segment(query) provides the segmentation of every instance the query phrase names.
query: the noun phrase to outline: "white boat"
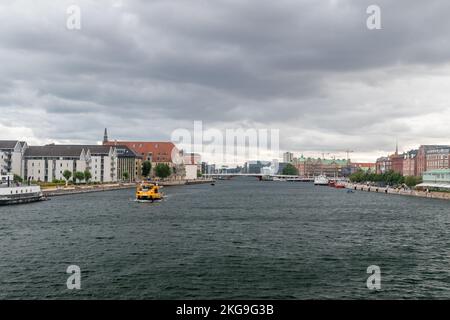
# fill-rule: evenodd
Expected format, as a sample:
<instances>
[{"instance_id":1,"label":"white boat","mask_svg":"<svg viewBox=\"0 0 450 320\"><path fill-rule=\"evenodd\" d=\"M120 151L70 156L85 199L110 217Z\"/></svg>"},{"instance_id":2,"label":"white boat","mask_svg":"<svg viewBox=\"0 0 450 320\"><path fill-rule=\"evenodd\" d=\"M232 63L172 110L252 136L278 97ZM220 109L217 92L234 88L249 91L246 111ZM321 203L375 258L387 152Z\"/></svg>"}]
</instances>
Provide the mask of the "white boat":
<instances>
[{"instance_id":1,"label":"white boat","mask_svg":"<svg viewBox=\"0 0 450 320\"><path fill-rule=\"evenodd\" d=\"M320 175L314 178L314 185L328 185L329 181L329 179L324 175Z\"/></svg>"},{"instance_id":2,"label":"white boat","mask_svg":"<svg viewBox=\"0 0 450 320\"><path fill-rule=\"evenodd\" d=\"M0 179L0 205L5 205L27 203L39 201L46 200L41 190L40 186L26 185L14 185L11 179Z\"/></svg>"}]
</instances>

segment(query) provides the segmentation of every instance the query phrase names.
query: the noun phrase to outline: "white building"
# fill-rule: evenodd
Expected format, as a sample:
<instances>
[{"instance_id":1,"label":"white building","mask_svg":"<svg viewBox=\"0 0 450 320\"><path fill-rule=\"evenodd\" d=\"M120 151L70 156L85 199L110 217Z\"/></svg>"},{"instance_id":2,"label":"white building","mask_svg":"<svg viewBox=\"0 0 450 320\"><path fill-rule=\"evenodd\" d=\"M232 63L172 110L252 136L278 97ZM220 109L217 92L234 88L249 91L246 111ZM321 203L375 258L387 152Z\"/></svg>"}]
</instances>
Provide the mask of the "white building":
<instances>
[{"instance_id":1,"label":"white building","mask_svg":"<svg viewBox=\"0 0 450 320\"><path fill-rule=\"evenodd\" d=\"M185 179L192 180L198 179L197 178L197 174L198 170L197 165L193 164L186 164L185 167Z\"/></svg>"},{"instance_id":2,"label":"white building","mask_svg":"<svg viewBox=\"0 0 450 320\"><path fill-rule=\"evenodd\" d=\"M200 171L202 170L202 166L201 155L196 153L183 153L183 161L184 165L195 165L197 166L197 170Z\"/></svg>"},{"instance_id":3,"label":"white building","mask_svg":"<svg viewBox=\"0 0 450 320\"><path fill-rule=\"evenodd\" d=\"M294 154L290 152L285 152L283 155L283 162L286 163L291 163L293 162Z\"/></svg>"},{"instance_id":4,"label":"white building","mask_svg":"<svg viewBox=\"0 0 450 320\"><path fill-rule=\"evenodd\" d=\"M55 179L60 180L64 180L63 172L67 170L72 172L72 178L75 172L82 172L89 171L92 177L91 182L116 182L118 178L117 171L117 155L116 148L112 146L88 145L48 145L44 146L36 146L28 147L23 158L23 177L26 179L30 178L36 181L50 182Z\"/></svg>"},{"instance_id":5,"label":"white building","mask_svg":"<svg viewBox=\"0 0 450 320\"><path fill-rule=\"evenodd\" d=\"M19 141L15 140L0 140L0 175L13 174L17 175L22 176L22 158L25 151L28 146L26 142Z\"/></svg>"},{"instance_id":6,"label":"white building","mask_svg":"<svg viewBox=\"0 0 450 320\"><path fill-rule=\"evenodd\" d=\"M268 175L275 175L278 173L279 169L279 161L276 159L274 159L270 164L270 166L268 166L261 168L261 174Z\"/></svg>"}]
</instances>

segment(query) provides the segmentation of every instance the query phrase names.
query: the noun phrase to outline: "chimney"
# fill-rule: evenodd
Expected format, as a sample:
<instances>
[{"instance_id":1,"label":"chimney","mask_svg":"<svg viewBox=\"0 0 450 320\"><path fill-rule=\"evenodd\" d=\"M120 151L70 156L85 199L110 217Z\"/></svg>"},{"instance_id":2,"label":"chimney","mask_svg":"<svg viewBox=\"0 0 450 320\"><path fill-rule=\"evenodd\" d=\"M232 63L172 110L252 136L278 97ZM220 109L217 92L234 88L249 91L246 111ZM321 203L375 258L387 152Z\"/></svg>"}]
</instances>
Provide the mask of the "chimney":
<instances>
[{"instance_id":1,"label":"chimney","mask_svg":"<svg viewBox=\"0 0 450 320\"><path fill-rule=\"evenodd\" d=\"M106 127L104 131L103 144L106 144L108 141L108 136L107 129Z\"/></svg>"}]
</instances>

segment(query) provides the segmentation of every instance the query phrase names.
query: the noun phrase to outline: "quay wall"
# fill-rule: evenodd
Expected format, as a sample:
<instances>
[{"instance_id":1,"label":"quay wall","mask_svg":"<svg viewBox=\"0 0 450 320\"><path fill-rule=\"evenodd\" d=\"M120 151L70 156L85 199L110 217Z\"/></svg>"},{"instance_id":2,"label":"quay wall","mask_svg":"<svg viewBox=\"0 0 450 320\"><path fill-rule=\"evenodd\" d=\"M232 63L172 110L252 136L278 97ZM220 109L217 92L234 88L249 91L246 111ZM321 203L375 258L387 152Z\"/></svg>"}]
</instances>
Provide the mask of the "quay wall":
<instances>
[{"instance_id":1,"label":"quay wall","mask_svg":"<svg viewBox=\"0 0 450 320\"><path fill-rule=\"evenodd\" d=\"M42 193L46 196L59 196L77 194L96 192L109 191L113 190L126 189L135 188L135 183L125 183L121 184L113 184L101 185L79 186L71 186L66 188L64 187L56 188L52 188L42 189Z\"/></svg>"},{"instance_id":2,"label":"quay wall","mask_svg":"<svg viewBox=\"0 0 450 320\"><path fill-rule=\"evenodd\" d=\"M347 183L346 186L347 189L363 191L370 192L376 192L380 193L389 194L409 196L413 196L427 198L450 200L450 193L442 192L430 192L414 190L405 190L401 188L378 187L374 186L369 186L362 184L357 184Z\"/></svg>"}]
</instances>

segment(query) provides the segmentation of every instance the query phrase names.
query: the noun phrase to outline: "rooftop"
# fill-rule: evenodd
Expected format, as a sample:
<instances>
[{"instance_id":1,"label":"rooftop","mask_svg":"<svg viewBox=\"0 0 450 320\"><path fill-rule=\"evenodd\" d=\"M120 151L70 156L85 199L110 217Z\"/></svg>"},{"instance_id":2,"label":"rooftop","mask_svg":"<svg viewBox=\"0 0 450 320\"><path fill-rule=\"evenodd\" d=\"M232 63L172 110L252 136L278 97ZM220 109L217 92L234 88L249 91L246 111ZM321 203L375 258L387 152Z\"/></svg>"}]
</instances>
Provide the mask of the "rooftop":
<instances>
[{"instance_id":1,"label":"rooftop","mask_svg":"<svg viewBox=\"0 0 450 320\"><path fill-rule=\"evenodd\" d=\"M126 146L131 149L136 153L141 156L146 156L151 153L153 163L154 162L172 162L172 151L177 147L171 142L155 142L133 141L108 141L103 143L104 145L113 146L121 145Z\"/></svg>"},{"instance_id":2,"label":"rooftop","mask_svg":"<svg viewBox=\"0 0 450 320\"><path fill-rule=\"evenodd\" d=\"M31 146L26 149L25 153L25 157L79 157L84 149L86 153L88 149L91 154L108 154L110 150L110 146L92 145L55 145L51 145L39 146Z\"/></svg>"},{"instance_id":3,"label":"rooftop","mask_svg":"<svg viewBox=\"0 0 450 320\"><path fill-rule=\"evenodd\" d=\"M15 147L18 142L18 140L0 140L0 149L11 149L15 148Z\"/></svg>"}]
</instances>

